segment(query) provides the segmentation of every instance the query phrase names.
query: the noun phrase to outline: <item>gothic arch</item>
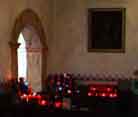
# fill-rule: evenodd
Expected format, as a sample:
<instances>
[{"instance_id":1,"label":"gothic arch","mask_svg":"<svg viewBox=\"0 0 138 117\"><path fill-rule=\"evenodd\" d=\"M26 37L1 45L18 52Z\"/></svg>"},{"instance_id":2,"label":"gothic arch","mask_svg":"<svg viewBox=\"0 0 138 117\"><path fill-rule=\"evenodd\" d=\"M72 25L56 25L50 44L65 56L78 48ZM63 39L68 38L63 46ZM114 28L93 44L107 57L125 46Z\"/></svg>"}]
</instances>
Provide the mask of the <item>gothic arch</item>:
<instances>
[{"instance_id":1,"label":"gothic arch","mask_svg":"<svg viewBox=\"0 0 138 117\"><path fill-rule=\"evenodd\" d=\"M47 55L46 56L47 50L46 37L43 29L41 21L38 16L34 11L30 9L27 9L25 10L16 18L14 26L12 30L12 37L10 42L9 42L11 50L11 74L12 78L17 79L18 75L18 71L17 56L17 50L19 46L18 41L18 37L23 28L27 26L32 26L36 31L36 32L40 38L40 40L42 47L42 77L41 75L42 81L41 79L42 83L42 89L44 89L44 81L46 77L46 73Z\"/></svg>"}]
</instances>

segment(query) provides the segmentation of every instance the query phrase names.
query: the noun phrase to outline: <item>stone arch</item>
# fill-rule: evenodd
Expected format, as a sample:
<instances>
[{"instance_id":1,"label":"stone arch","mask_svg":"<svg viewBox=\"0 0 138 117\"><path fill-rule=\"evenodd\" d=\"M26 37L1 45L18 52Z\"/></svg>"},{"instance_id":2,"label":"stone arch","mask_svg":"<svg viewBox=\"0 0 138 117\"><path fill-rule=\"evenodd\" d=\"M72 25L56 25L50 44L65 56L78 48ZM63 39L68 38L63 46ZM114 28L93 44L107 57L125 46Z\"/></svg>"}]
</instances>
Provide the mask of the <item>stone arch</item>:
<instances>
[{"instance_id":1,"label":"stone arch","mask_svg":"<svg viewBox=\"0 0 138 117\"><path fill-rule=\"evenodd\" d=\"M44 89L45 85L44 86L44 81L46 77L46 73L47 59L47 50L48 50L46 42L46 38L43 28L41 21L36 13L31 9L27 9L20 13L19 16L16 18L13 29L12 30L12 35L11 35L12 37L10 42L9 42L11 50L11 77L15 79L17 79L18 75L18 71L17 54L17 50L19 46L18 41L18 37L23 28L25 28L27 26L32 26L36 31L36 32L40 38L40 41L42 45L42 77L41 75L42 81L42 89Z\"/></svg>"}]
</instances>

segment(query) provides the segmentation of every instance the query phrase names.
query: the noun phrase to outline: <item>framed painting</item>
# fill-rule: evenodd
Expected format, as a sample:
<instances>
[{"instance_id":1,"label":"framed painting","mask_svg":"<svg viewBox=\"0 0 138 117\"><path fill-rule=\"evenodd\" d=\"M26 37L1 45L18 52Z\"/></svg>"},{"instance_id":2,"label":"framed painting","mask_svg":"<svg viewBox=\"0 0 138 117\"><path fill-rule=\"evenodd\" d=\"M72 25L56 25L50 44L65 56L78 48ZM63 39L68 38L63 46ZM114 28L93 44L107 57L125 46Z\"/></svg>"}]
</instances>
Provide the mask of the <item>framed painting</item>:
<instances>
[{"instance_id":1,"label":"framed painting","mask_svg":"<svg viewBox=\"0 0 138 117\"><path fill-rule=\"evenodd\" d=\"M126 12L125 8L89 8L88 11L88 52L120 52L125 52L125 10Z\"/></svg>"}]
</instances>

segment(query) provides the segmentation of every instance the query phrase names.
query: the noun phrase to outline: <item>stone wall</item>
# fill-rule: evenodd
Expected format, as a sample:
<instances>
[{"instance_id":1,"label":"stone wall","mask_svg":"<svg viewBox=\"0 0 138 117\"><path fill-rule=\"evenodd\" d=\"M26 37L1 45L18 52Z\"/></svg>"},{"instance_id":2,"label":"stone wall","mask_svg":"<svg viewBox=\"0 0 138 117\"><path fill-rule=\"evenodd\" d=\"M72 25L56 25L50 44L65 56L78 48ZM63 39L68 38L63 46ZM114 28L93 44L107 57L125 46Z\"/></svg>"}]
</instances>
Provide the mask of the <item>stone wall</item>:
<instances>
[{"instance_id":1,"label":"stone wall","mask_svg":"<svg viewBox=\"0 0 138 117\"><path fill-rule=\"evenodd\" d=\"M122 73L127 75L131 75L132 74L134 70L138 68L138 15L137 11L138 7L138 1L136 0L81 0L55 0L53 6L54 6L53 13L53 18L54 18L52 27L53 29L53 37L49 42L49 46L48 67L48 71L49 73L54 72L63 72L80 73L84 74L85 73L112 73L110 74L118 73ZM87 8L120 8L118 7L122 7L126 8L126 38L125 47L126 45L125 53L93 53L95 52L88 53L87 48L88 35L87 34L88 29L87 24Z\"/></svg>"}]
</instances>

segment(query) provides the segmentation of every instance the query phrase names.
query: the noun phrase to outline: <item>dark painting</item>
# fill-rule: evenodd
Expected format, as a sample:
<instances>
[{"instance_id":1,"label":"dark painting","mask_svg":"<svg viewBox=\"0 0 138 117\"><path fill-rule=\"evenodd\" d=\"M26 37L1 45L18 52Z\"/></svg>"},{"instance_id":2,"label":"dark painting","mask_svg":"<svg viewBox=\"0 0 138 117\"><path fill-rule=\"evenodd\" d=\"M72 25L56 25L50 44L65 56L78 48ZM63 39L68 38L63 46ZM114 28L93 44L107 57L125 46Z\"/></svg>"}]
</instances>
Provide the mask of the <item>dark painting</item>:
<instances>
[{"instance_id":1,"label":"dark painting","mask_svg":"<svg viewBox=\"0 0 138 117\"><path fill-rule=\"evenodd\" d=\"M125 12L125 8L90 8L88 11L88 51L99 52L124 52L125 50L125 41L124 37L125 29L125 16L124 18Z\"/></svg>"}]
</instances>

